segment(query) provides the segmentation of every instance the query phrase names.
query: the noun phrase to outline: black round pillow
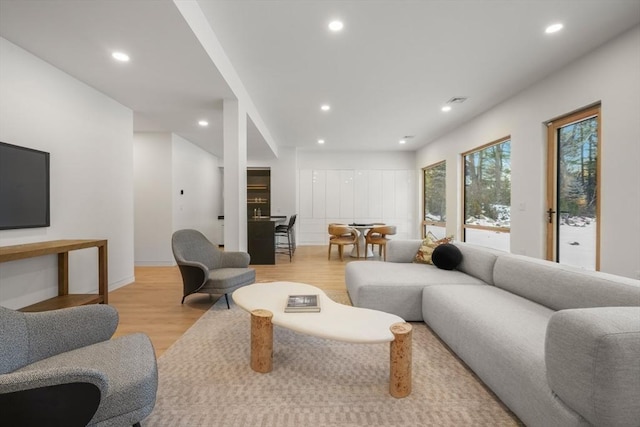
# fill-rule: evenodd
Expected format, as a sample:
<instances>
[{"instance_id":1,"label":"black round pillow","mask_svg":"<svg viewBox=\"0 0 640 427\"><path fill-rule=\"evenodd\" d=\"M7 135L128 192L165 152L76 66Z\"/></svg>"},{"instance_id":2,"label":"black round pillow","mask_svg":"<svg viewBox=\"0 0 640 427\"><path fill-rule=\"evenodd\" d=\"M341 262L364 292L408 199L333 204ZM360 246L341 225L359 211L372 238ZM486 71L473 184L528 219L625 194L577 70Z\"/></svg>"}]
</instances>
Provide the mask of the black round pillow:
<instances>
[{"instance_id":1,"label":"black round pillow","mask_svg":"<svg viewBox=\"0 0 640 427\"><path fill-rule=\"evenodd\" d=\"M432 261L435 266L441 269L448 270L452 270L456 268L462 260L462 254L456 246L452 244L439 244L434 250L432 254Z\"/></svg>"}]
</instances>

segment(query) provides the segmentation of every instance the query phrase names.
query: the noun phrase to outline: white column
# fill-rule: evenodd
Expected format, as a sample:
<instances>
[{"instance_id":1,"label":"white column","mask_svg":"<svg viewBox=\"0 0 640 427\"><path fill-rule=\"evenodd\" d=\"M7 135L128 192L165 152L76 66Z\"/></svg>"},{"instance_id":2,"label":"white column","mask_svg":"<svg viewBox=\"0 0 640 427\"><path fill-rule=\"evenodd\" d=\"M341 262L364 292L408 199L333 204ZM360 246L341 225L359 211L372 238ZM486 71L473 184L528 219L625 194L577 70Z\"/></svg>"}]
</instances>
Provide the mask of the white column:
<instances>
[{"instance_id":1,"label":"white column","mask_svg":"<svg viewBox=\"0 0 640 427\"><path fill-rule=\"evenodd\" d=\"M223 106L224 172L224 186L223 190L224 202L224 238L225 250L236 251L247 251L247 203L246 196L247 144L247 115L242 103L237 100L225 100Z\"/></svg>"}]
</instances>

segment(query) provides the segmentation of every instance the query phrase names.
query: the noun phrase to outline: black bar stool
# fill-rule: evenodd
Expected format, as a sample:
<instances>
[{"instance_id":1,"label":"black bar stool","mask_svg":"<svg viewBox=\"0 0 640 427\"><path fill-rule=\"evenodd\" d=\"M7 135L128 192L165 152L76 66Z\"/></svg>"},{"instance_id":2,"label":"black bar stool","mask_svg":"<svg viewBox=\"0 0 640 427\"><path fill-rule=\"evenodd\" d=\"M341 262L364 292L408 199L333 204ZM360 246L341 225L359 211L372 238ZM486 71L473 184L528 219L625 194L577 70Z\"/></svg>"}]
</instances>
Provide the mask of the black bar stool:
<instances>
[{"instance_id":1,"label":"black bar stool","mask_svg":"<svg viewBox=\"0 0 640 427\"><path fill-rule=\"evenodd\" d=\"M275 231L276 249L276 253L283 253L288 254L291 262L294 251L295 253L296 246L294 232L294 227L297 216L297 214L293 214L290 218L288 224L284 224L276 226ZM279 237L283 238L284 236L287 239L286 244L278 240Z\"/></svg>"}]
</instances>

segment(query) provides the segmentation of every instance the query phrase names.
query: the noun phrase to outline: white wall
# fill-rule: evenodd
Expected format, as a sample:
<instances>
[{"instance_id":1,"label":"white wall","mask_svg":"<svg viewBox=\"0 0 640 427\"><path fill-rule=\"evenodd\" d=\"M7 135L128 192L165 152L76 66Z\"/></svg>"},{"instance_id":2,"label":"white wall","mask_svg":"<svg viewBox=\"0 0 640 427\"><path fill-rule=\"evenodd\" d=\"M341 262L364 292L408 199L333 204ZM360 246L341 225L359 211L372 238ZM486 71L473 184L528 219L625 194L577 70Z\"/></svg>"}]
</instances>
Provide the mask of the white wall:
<instances>
[{"instance_id":1,"label":"white wall","mask_svg":"<svg viewBox=\"0 0 640 427\"><path fill-rule=\"evenodd\" d=\"M254 160L248 162L248 167L269 167L271 171L271 215L278 216L289 216L296 213L297 177L297 155L295 149L288 147L280 147L278 151L278 158L276 159L259 162Z\"/></svg>"},{"instance_id":2,"label":"white wall","mask_svg":"<svg viewBox=\"0 0 640 427\"><path fill-rule=\"evenodd\" d=\"M415 152L409 151L376 151L362 152L322 150L306 151L299 150L298 153L298 169L361 169L392 170L413 169L415 166Z\"/></svg>"},{"instance_id":3,"label":"white wall","mask_svg":"<svg viewBox=\"0 0 640 427\"><path fill-rule=\"evenodd\" d=\"M150 265L174 265L173 255L169 244L173 230L172 139L170 133L136 132L134 136L134 171L135 203L135 265L141 266Z\"/></svg>"},{"instance_id":4,"label":"white wall","mask_svg":"<svg viewBox=\"0 0 640 427\"><path fill-rule=\"evenodd\" d=\"M197 229L215 243L219 240L219 224L217 216L222 214L222 184L218 158L183 138L171 133L136 133L134 138L135 180L135 265L147 266L175 265L171 247L171 236L175 230L187 228Z\"/></svg>"},{"instance_id":5,"label":"white wall","mask_svg":"<svg viewBox=\"0 0 640 427\"><path fill-rule=\"evenodd\" d=\"M45 228L0 231L1 246L60 239L108 239L109 285L110 291L133 281L133 159L132 152L133 116L132 111L4 39L0 38L0 141L51 152L51 227ZM0 264L0 305L12 308L19 308L57 295L57 263L54 255ZM97 292L97 248L70 252L70 291L77 293Z\"/></svg>"},{"instance_id":6,"label":"white wall","mask_svg":"<svg viewBox=\"0 0 640 427\"><path fill-rule=\"evenodd\" d=\"M218 215L223 215L223 208L220 203L222 190L222 180L220 172L220 160L215 156L186 140L176 135L172 135L173 211L173 231L190 227L199 230L210 240L215 243L218 239Z\"/></svg>"},{"instance_id":7,"label":"white wall","mask_svg":"<svg viewBox=\"0 0 640 427\"><path fill-rule=\"evenodd\" d=\"M601 270L629 277L640 278L640 207L640 67L640 25L473 120L464 126L436 140L417 153L416 169L444 160L447 160L447 233L460 236L460 153L508 135L512 136L512 189L511 248L512 252L545 258L545 195L546 129L545 122L597 102L602 104L601 197Z\"/></svg>"},{"instance_id":8,"label":"white wall","mask_svg":"<svg viewBox=\"0 0 640 427\"><path fill-rule=\"evenodd\" d=\"M367 223L379 221L398 226L396 238L419 238L418 220L415 215L417 183L414 152L356 152L334 151L299 151L298 156L298 177L299 223L297 235L298 244L327 244L327 224L334 222L347 223L356 222Z\"/></svg>"}]
</instances>

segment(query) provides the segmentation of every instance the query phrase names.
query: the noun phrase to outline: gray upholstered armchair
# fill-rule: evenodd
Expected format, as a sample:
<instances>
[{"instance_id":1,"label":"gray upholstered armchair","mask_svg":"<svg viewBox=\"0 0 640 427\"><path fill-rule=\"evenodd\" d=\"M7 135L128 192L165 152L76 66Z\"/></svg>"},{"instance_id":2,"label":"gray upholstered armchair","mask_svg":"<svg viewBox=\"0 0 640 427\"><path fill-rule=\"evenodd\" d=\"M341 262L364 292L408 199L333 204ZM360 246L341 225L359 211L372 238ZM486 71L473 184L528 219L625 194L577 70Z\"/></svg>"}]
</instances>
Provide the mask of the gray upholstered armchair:
<instances>
[{"instance_id":1,"label":"gray upholstered armchair","mask_svg":"<svg viewBox=\"0 0 640 427\"><path fill-rule=\"evenodd\" d=\"M118 314L114 308L106 305L91 305L36 313L24 313L0 307L0 420L7 425L36 426L46 425L83 426L115 426L136 425L151 412L155 404L158 379L155 352L149 339L145 334L137 333L111 339L118 323Z\"/></svg>"},{"instance_id":2,"label":"gray upholstered armchair","mask_svg":"<svg viewBox=\"0 0 640 427\"><path fill-rule=\"evenodd\" d=\"M172 247L174 256L180 270L183 281L183 293L182 304L187 296L194 293L206 293L216 295L225 295L227 306L229 308L228 294L241 287L255 282L256 273L254 269L248 267L250 260L249 254L245 252L231 252L219 251L200 231L189 229L175 231L172 237Z\"/></svg>"}]
</instances>

